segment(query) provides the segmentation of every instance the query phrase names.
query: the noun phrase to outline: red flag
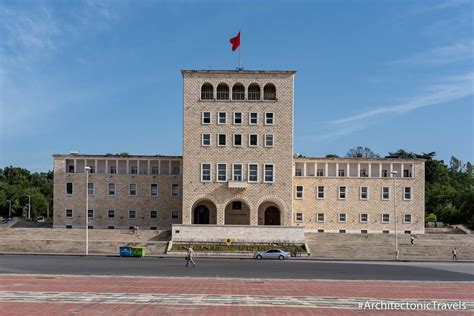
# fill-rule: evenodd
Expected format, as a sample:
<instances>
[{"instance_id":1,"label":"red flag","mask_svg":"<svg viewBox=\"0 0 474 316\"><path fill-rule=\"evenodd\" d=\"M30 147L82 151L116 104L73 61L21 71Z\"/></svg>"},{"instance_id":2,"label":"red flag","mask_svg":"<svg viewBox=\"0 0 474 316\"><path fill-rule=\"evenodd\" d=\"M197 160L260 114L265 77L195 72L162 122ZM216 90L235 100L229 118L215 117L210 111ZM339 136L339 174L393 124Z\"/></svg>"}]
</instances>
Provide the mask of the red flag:
<instances>
[{"instance_id":1,"label":"red flag","mask_svg":"<svg viewBox=\"0 0 474 316\"><path fill-rule=\"evenodd\" d=\"M240 30L236 37L234 37L230 39L230 43L232 44L232 51L235 51L240 45Z\"/></svg>"}]
</instances>

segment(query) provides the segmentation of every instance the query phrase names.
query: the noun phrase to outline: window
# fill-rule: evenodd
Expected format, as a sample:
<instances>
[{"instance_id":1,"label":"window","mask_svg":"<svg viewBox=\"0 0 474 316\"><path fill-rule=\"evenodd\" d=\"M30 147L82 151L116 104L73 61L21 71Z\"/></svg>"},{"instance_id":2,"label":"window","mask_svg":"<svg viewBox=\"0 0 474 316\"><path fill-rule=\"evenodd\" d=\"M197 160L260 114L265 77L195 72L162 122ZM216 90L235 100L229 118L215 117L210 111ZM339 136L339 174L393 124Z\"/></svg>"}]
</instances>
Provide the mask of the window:
<instances>
[{"instance_id":1,"label":"window","mask_svg":"<svg viewBox=\"0 0 474 316\"><path fill-rule=\"evenodd\" d=\"M240 83L235 83L232 89L232 100L244 100L245 98L245 89L244 85Z\"/></svg>"},{"instance_id":2,"label":"window","mask_svg":"<svg viewBox=\"0 0 474 316\"><path fill-rule=\"evenodd\" d=\"M390 214L388 214L384 213L386 214L382 214L382 223L389 223L390 219Z\"/></svg>"},{"instance_id":3,"label":"window","mask_svg":"<svg viewBox=\"0 0 474 316\"><path fill-rule=\"evenodd\" d=\"M412 223L412 218L411 214L404 214L404 223Z\"/></svg>"},{"instance_id":4,"label":"window","mask_svg":"<svg viewBox=\"0 0 474 316\"><path fill-rule=\"evenodd\" d=\"M324 222L325 220L325 214L323 213L317 213L316 220L318 222Z\"/></svg>"},{"instance_id":5,"label":"window","mask_svg":"<svg viewBox=\"0 0 474 316\"><path fill-rule=\"evenodd\" d=\"M317 176L322 176L320 177L324 176L324 170L322 169L318 169L317 172Z\"/></svg>"},{"instance_id":6,"label":"window","mask_svg":"<svg viewBox=\"0 0 474 316\"><path fill-rule=\"evenodd\" d=\"M94 183L88 183L88 195L94 195L95 193L95 187Z\"/></svg>"},{"instance_id":7,"label":"window","mask_svg":"<svg viewBox=\"0 0 474 316\"><path fill-rule=\"evenodd\" d=\"M256 134L249 134L249 147L254 147L258 146L258 135Z\"/></svg>"},{"instance_id":8,"label":"window","mask_svg":"<svg viewBox=\"0 0 474 316\"><path fill-rule=\"evenodd\" d=\"M152 166L151 170L151 174L159 174L159 167L155 166Z\"/></svg>"},{"instance_id":9,"label":"window","mask_svg":"<svg viewBox=\"0 0 474 316\"><path fill-rule=\"evenodd\" d=\"M233 181L242 181L242 164L233 164L233 173L232 171L233 177Z\"/></svg>"},{"instance_id":10,"label":"window","mask_svg":"<svg viewBox=\"0 0 474 316\"><path fill-rule=\"evenodd\" d=\"M382 233L385 234L389 234L389 230L383 230Z\"/></svg>"},{"instance_id":11,"label":"window","mask_svg":"<svg viewBox=\"0 0 474 316\"><path fill-rule=\"evenodd\" d=\"M179 185L177 184L172 184L171 192L171 196L176 197L180 196L179 195Z\"/></svg>"},{"instance_id":12,"label":"window","mask_svg":"<svg viewBox=\"0 0 474 316\"><path fill-rule=\"evenodd\" d=\"M73 183L69 182L67 183L66 184L66 195L72 195L73 193Z\"/></svg>"},{"instance_id":13,"label":"window","mask_svg":"<svg viewBox=\"0 0 474 316\"><path fill-rule=\"evenodd\" d=\"M346 233L346 230L341 229L340 231L339 229L339 233Z\"/></svg>"},{"instance_id":14,"label":"window","mask_svg":"<svg viewBox=\"0 0 474 316\"><path fill-rule=\"evenodd\" d=\"M270 183L274 182L274 165L272 164L265 164L264 167L264 182L266 183Z\"/></svg>"},{"instance_id":15,"label":"window","mask_svg":"<svg viewBox=\"0 0 474 316\"><path fill-rule=\"evenodd\" d=\"M208 83L206 83L202 85L201 90L201 99L204 100L213 100L213 88L212 84Z\"/></svg>"},{"instance_id":16,"label":"window","mask_svg":"<svg viewBox=\"0 0 474 316\"><path fill-rule=\"evenodd\" d=\"M368 187L360 187L360 199L363 200L367 200L368 198Z\"/></svg>"},{"instance_id":17,"label":"window","mask_svg":"<svg viewBox=\"0 0 474 316\"><path fill-rule=\"evenodd\" d=\"M128 218L131 219L136 219L136 211L132 210L129 210L128 213Z\"/></svg>"},{"instance_id":18,"label":"window","mask_svg":"<svg viewBox=\"0 0 474 316\"><path fill-rule=\"evenodd\" d=\"M227 164L217 164L217 182L226 182L227 180Z\"/></svg>"},{"instance_id":19,"label":"window","mask_svg":"<svg viewBox=\"0 0 474 316\"><path fill-rule=\"evenodd\" d=\"M241 146L242 144L242 134L233 134L233 146Z\"/></svg>"},{"instance_id":20,"label":"window","mask_svg":"<svg viewBox=\"0 0 474 316\"><path fill-rule=\"evenodd\" d=\"M115 210L108 210L108 218L115 218Z\"/></svg>"},{"instance_id":21,"label":"window","mask_svg":"<svg viewBox=\"0 0 474 316\"><path fill-rule=\"evenodd\" d=\"M295 171L295 176L302 176L302 169L300 168L296 168Z\"/></svg>"},{"instance_id":22,"label":"window","mask_svg":"<svg viewBox=\"0 0 474 316\"><path fill-rule=\"evenodd\" d=\"M411 234L411 230L406 230L405 229L404 234Z\"/></svg>"},{"instance_id":23,"label":"window","mask_svg":"<svg viewBox=\"0 0 474 316\"><path fill-rule=\"evenodd\" d=\"M249 125L257 125L258 123L258 113L253 112L249 114Z\"/></svg>"},{"instance_id":24,"label":"window","mask_svg":"<svg viewBox=\"0 0 474 316\"><path fill-rule=\"evenodd\" d=\"M153 219L157 219L158 217L158 212L155 210L151 211L150 212L150 218Z\"/></svg>"},{"instance_id":25,"label":"window","mask_svg":"<svg viewBox=\"0 0 474 316\"><path fill-rule=\"evenodd\" d=\"M348 189L344 186L340 186L339 189L339 199L346 199L346 189Z\"/></svg>"},{"instance_id":26,"label":"window","mask_svg":"<svg viewBox=\"0 0 474 316\"><path fill-rule=\"evenodd\" d=\"M368 223L368 214L366 213L361 213L360 216L360 223Z\"/></svg>"},{"instance_id":27,"label":"window","mask_svg":"<svg viewBox=\"0 0 474 316\"><path fill-rule=\"evenodd\" d=\"M150 196L158 196L158 184L150 184Z\"/></svg>"},{"instance_id":28,"label":"window","mask_svg":"<svg viewBox=\"0 0 474 316\"><path fill-rule=\"evenodd\" d=\"M259 100L261 99L260 92L260 87L257 83L253 83L249 85L248 92L248 100Z\"/></svg>"},{"instance_id":29,"label":"window","mask_svg":"<svg viewBox=\"0 0 474 316\"><path fill-rule=\"evenodd\" d=\"M66 229L72 229L72 225L66 225Z\"/></svg>"},{"instance_id":30,"label":"window","mask_svg":"<svg viewBox=\"0 0 474 316\"><path fill-rule=\"evenodd\" d=\"M218 146L226 146L226 134L218 134Z\"/></svg>"},{"instance_id":31,"label":"window","mask_svg":"<svg viewBox=\"0 0 474 316\"><path fill-rule=\"evenodd\" d=\"M265 147L273 147L273 139L274 139L272 134L265 134Z\"/></svg>"},{"instance_id":32,"label":"window","mask_svg":"<svg viewBox=\"0 0 474 316\"><path fill-rule=\"evenodd\" d=\"M339 213L338 216L338 222L344 223L344 221L345 223L347 219L346 217L346 213Z\"/></svg>"},{"instance_id":33,"label":"window","mask_svg":"<svg viewBox=\"0 0 474 316\"><path fill-rule=\"evenodd\" d=\"M108 226L108 229L114 229L114 226Z\"/></svg>"},{"instance_id":34,"label":"window","mask_svg":"<svg viewBox=\"0 0 474 316\"><path fill-rule=\"evenodd\" d=\"M324 199L325 197L325 187L323 186L317 186L317 199Z\"/></svg>"},{"instance_id":35,"label":"window","mask_svg":"<svg viewBox=\"0 0 474 316\"><path fill-rule=\"evenodd\" d=\"M218 124L223 125L223 124L227 124L227 112L218 112Z\"/></svg>"},{"instance_id":36,"label":"window","mask_svg":"<svg viewBox=\"0 0 474 316\"><path fill-rule=\"evenodd\" d=\"M233 115L233 124L236 125L241 125L242 123L242 113L240 112L234 112Z\"/></svg>"},{"instance_id":37,"label":"window","mask_svg":"<svg viewBox=\"0 0 474 316\"><path fill-rule=\"evenodd\" d=\"M274 121L274 114L272 113L265 113L265 125L273 125Z\"/></svg>"},{"instance_id":38,"label":"window","mask_svg":"<svg viewBox=\"0 0 474 316\"><path fill-rule=\"evenodd\" d=\"M412 195L411 191L411 187L404 187L404 200L411 200L411 195Z\"/></svg>"},{"instance_id":39,"label":"window","mask_svg":"<svg viewBox=\"0 0 474 316\"><path fill-rule=\"evenodd\" d=\"M368 177L368 174L366 169L364 168L365 169L361 169L360 172L360 177Z\"/></svg>"},{"instance_id":40,"label":"window","mask_svg":"<svg viewBox=\"0 0 474 316\"><path fill-rule=\"evenodd\" d=\"M249 164L248 167L248 182L258 182L258 164Z\"/></svg>"},{"instance_id":41,"label":"window","mask_svg":"<svg viewBox=\"0 0 474 316\"><path fill-rule=\"evenodd\" d=\"M131 166L130 169L130 173L132 174L136 174L138 173L138 169L137 166Z\"/></svg>"},{"instance_id":42,"label":"window","mask_svg":"<svg viewBox=\"0 0 474 316\"><path fill-rule=\"evenodd\" d=\"M324 229L318 229L317 232L320 233L324 233Z\"/></svg>"},{"instance_id":43,"label":"window","mask_svg":"<svg viewBox=\"0 0 474 316\"><path fill-rule=\"evenodd\" d=\"M129 184L129 195L132 196L136 196L137 194L137 184Z\"/></svg>"},{"instance_id":44,"label":"window","mask_svg":"<svg viewBox=\"0 0 474 316\"><path fill-rule=\"evenodd\" d=\"M171 214L171 219L174 220L178 220L179 218L179 212L177 211L172 211Z\"/></svg>"},{"instance_id":45,"label":"window","mask_svg":"<svg viewBox=\"0 0 474 316\"><path fill-rule=\"evenodd\" d=\"M202 124L211 124L211 112L202 112Z\"/></svg>"},{"instance_id":46,"label":"window","mask_svg":"<svg viewBox=\"0 0 474 316\"><path fill-rule=\"evenodd\" d=\"M65 217L68 218L72 218L73 216L73 210L71 209L66 209L65 212Z\"/></svg>"},{"instance_id":47,"label":"window","mask_svg":"<svg viewBox=\"0 0 474 316\"><path fill-rule=\"evenodd\" d=\"M338 172L338 176L340 177L344 177L345 175L345 170L343 169L339 169Z\"/></svg>"},{"instance_id":48,"label":"window","mask_svg":"<svg viewBox=\"0 0 474 316\"><path fill-rule=\"evenodd\" d=\"M202 164L201 165L201 182L210 182L211 180L211 164L209 163L204 163Z\"/></svg>"},{"instance_id":49,"label":"window","mask_svg":"<svg viewBox=\"0 0 474 316\"><path fill-rule=\"evenodd\" d=\"M303 220L303 213L299 212L297 213L295 213L295 218L296 222L302 222Z\"/></svg>"},{"instance_id":50,"label":"window","mask_svg":"<svg viewBox=\"0 0 474 316\"><path fill-rule=\"evenodd\" d=\"M296 186L296 198L298 199L302 199L303 197L303 186Z\"/></svg>"},{"instance_id":51,"label":"window","mask_svg":"<svg viewBox=\"0 0 474 316\"><path fill-rule=\"evenodd\" d=\"M389 200L390 196L390 188L388 187L382 187L382 200Z\"/></svg>"},{"instance_id":52,"label":"window","mask_svg":"<svg viewBox=\"0 0 474 316\"><path fill-rule=\"evenodd\" d=\"M210 146L211 144L211 134L207 133L203 133L202 136L202 146Z\"/></svg>"},{"instance_id":53,"label":"window","mask_svg":"<svg viewBox=\"0 0 474 316\"><path fill-rule=\"evenodd\" d=\"M157 227L156 226L152 226L151 228L150 226L150 230L157 230Z\"/></svg>"},{"instance_id":54,"label":"window","mask_svg":"<svg viewBox=\"0 0 474 316\"><path fill-rule=\"evenodd\" d=\"M412 175L410 171L411 170L405 169L403 172L403 177L412 177Z\"/></svg>"},{"instance_id":55,"label":"window","mask_svg":"<svg viewBox=\"0 0 474 316\"><path fill-rule=\"evenodd\" d=\"M229 89L228 85L224 83L220 83L217 87L217 100L229 100Z\"/></svg>"},{"instance_id":56,"label":"window","mask_svg":"<svg viewBox=\"0 0 474 316\"><path fill-rule=\"evenodd\" d=\"M116 192L115 183L108 183L108 195L111 196L115 196Z\"/></svg>"},{"instance_id":57,"label":"window","mask_svg":"<svg viewBox=\"0 0 474 316\"><path fill-rule=\"evenodd\" d=\"M94 210L89 209L88 212L88 218L94 218Z\"/></svg>"},{"instance_id":58,"label":"window","mask_svg":"<svg viewBox=\"0 0 474 316\"><path fill-rule=\"evenodd\" d=\"M241 210L242 208L242 203L239 201L236 201L232 202L232 209L235 210Z\"/></svg>"},{"instance_id":59,"label":"window","mask_svg":"<svg viewBox=\"0 0 474 316\"><path fill-rule=\"evenodd\" d=\"M68 173L74 173L74 165L70 165L69 167L68 165Z\"/></svg>"},{"instance_id":60,"label":"window","mask_svg":"<svg viewBox=\"0 0 474 316\"><path fill-rule=\"evenodd\" d=\"M361 234L366 234L369 232L366 230L361 230Z\"/></svg>"},{"instance_id":61,"label":"window","mask_svg":"<svg viewBox=\"0 0 474 316\"><path fill-rule=\"evenodd\" d=\"M382 177L388 177L388 170L384 169L383 171L382 169Z\"/></svg>"},{"instance_id":62,"label":"window","mask_svg":"<svg viewBox=\"0 0 474 316\"><path fill-rule=\"evenodd\" d=\"M264 86L264 100L276 100L276 89L274 85L270 83L269 83Z\"/></svg>"},{"instance_id":63,"label":"window","mask_svg":"<svg viewBox=\"0 0 474 316\"><path fill-rule=\"evenodd\" d=\"M116 166L110 166L109 170L110 168L110 174L116 174L117 172Z\"/></svg>"}]
</instances>

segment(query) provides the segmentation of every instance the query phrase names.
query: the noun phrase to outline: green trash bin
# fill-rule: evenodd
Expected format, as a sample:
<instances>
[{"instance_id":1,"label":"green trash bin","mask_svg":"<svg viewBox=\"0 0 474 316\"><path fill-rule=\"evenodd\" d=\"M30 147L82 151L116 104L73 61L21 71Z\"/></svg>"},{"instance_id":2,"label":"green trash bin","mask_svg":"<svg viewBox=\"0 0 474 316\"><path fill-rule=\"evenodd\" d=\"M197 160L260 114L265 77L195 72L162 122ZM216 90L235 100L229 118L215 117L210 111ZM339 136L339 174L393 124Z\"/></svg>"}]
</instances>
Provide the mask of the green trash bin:
<instances>
[{"instance_id":1,"label":"green trash bin","mask_svg":"<svg viewBox=\"0 0 474 316\"><path fill-rule=\"evenodd\" d=\"M132 250L132 257L144 257L145 255L145 248L137 247L133 247Z\"/></svg>"}]
</instances>

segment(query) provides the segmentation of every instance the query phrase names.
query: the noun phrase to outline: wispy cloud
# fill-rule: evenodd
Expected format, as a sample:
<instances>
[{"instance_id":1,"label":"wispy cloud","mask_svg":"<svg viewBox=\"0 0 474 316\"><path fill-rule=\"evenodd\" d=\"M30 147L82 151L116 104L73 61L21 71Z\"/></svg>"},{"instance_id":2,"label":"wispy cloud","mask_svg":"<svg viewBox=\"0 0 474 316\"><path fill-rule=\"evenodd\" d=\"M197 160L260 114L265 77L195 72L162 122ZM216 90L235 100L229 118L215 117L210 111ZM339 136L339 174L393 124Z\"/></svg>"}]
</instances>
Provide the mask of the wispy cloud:
<instances>
[{"instance_id":1,"label":"wispy cloud","mask_svg":"<svg viewBox=\"0 0 474 316\"><path fill-rule=\"evenodd\" d=\"M416 11L416 13L423 13L433 11L443 10L457 8L467 5L472 5L472 1L470 0L446 0L442 1L433 1L425 3L420 7Z\"/></svg>"}]
</instances>

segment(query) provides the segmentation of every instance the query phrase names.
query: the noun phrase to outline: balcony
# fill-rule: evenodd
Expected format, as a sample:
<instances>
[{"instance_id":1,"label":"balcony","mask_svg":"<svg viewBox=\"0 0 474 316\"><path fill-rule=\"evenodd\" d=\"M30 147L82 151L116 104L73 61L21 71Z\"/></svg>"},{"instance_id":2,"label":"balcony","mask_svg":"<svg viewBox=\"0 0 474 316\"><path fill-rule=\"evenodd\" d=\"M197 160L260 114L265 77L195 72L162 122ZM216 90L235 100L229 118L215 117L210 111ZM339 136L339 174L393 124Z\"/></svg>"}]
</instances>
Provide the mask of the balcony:
<instances>
[{"instance_id":1,"label":"balcony","mask_svg":"<svg viewBox=\"0 0 474 316\"><path fill-rule=\"evenodd\" d=\"M244 189L246 188L248 184L247 182L237 181L228 181L228 188L239 189Z\"/></svg>"}]
</instances>

